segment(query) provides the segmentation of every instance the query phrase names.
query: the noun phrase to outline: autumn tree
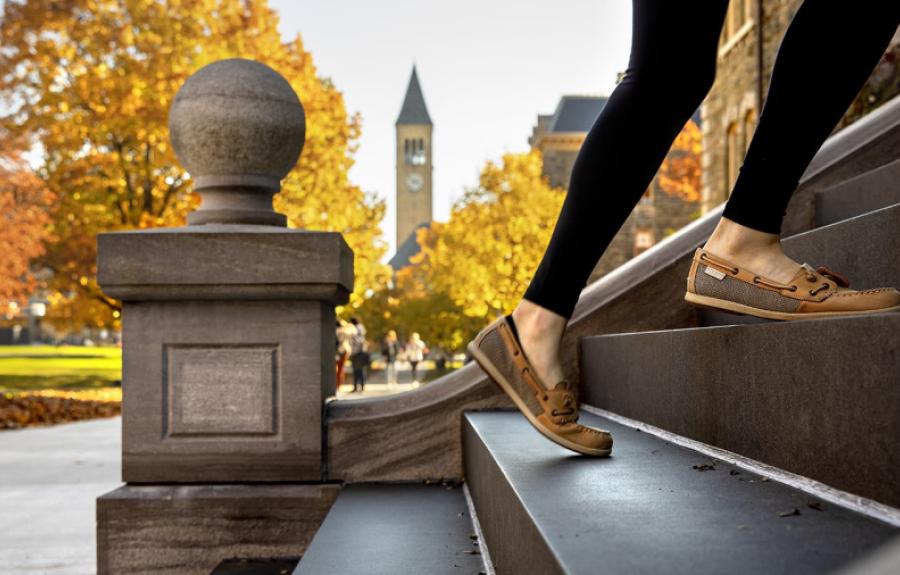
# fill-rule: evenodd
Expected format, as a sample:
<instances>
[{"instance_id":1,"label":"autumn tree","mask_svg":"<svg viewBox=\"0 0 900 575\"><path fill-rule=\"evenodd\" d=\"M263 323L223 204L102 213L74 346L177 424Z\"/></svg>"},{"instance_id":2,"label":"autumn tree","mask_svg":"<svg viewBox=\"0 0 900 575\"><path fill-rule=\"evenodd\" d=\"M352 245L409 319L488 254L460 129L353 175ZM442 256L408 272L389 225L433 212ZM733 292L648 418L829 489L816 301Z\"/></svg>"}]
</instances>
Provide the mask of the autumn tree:
<instances>
[{"instance_id":1,"label":"autumn tree","mask_svg":"<svg viewBox=\"0 0 900 575\"><path fill-rule=\"evenodd\" d=\"M538 150L525 153L504 155L501 162L488 162L481 173L478 185L467 191L454 206L447 223L434 223L430 228L420 231L419 240L422 251L412 259L421 277L420 282L431 293L444 294L467 318L477 318L476 327L512 310L523 294L546 248L565 196L564 190L552 188L542 174L542 159Z\"/></svg>"},{"instance_id":2,"label":"autumn tree","mask_svg":"<svg viewBox=\"0 0 900 575\"><path fill-rule=\"evenodd\" d=\"M22 141L0 130L0 255L0 314L5 314L11 304L20 305L35 285L32 267L33 260L44 254L44 240L48 238L50 220L49 213L54 197L47 189L42 180L35 175L22 156Z\"/></svg>"},{"instance_id":3,"label":"autumn tree","mask_svg":"<svg viewBox=\"0 0 900 575\"><path fill-rule=\"evenodd\" d=\"M278 31L278 17L264 0L107 0L10 0L5 3L0 30L0 95L8 112L0 123L13 134L30 138L45 153L41 174L49 189L57 194L53 230L57 238L44 258L55 272L54 285L59 295L53 312L72 323L110 324L116 304L102 295L95 282L95 236L101 231L180 224L196 201L188 175L177 162L169 144L166 124L168 108L177 90L189 75L210 62L229 57L251 58L267 64L287 78L303 102L307 116L307 141L300 162L285 180L282 193L275 200L276 207L288 215L291 226L343 232L356 256L357 282L351 305L359 305L366 293L387 281L387 268L379 262L385 250L379 227L385 205L350 182L348 176L360 130L359 117L348 114L341 94L331 82L318 76L312 57L299 37L284 42ZM65 307L82 306L81 312Z\"/></svg>"},{"instance_id":4,"label":"autumn tree","mask_svg":"<svg viewBox=\"0 0 900 575\"><path fill-rule=\"evenodd\" d=\"M657 175L659 186L664 193L688 202L700 202L702 190L701 186L702 166L701 162L702 142L701 130L693 120L689 120L677 137L661 166Z\"/></svg>"},{"instance_id":5,"label":"autumn tree","mask_svg":"<svg viewBox=\"0 0 900 575\"><path fill-rule=\"evenodd\" d=\"M446 293L434 291L429 287L422 266L412 265L398 271L391 286L376 293L354 312L365 324L369 337L378 342L390 330L395 330L403 342L414 332L418 332L423 340L433 349L440 349L451 352L464 350L465 346L483 325L482 318L468 316ZM423 229L418 232L420 236L428 232Z\"/></svg>"}]
</instances>

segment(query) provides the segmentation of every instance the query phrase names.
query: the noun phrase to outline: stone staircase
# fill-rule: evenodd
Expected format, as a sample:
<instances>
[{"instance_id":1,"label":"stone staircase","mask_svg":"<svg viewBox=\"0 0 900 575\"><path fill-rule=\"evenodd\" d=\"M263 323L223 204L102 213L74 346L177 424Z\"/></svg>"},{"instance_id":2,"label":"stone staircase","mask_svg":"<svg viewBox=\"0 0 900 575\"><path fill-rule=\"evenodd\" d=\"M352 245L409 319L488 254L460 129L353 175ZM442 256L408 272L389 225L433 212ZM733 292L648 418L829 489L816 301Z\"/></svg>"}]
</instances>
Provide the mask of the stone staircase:
<instances>
[{"instance_id":1,"label":"stone staircase","mask_svg":"<svg viewBox=\"0 0 900 575\"><path fill-rule=\"evenodd\" d=\"M897 530L868 517L831 505L798 490L666 440L598 416L585 414L585 422L612 430L616 441L615 456L608 459L586 459L568 455L530 430L527 422L516 413L474 413L466 415L464 439L467 479L496 573L573 574L623 573L708 574L824 573L887 541Z\"/></svg>"},{"instance_id":2,"label":"stone staircase","mask_svg":"<svg viewBox=\"0 0 900 575\"><path fill-rule=\"evenodd\" d=\"M720 215L717 210L585 289L567 335L567 370L581 380L585 422L612 430L616 443L611 459L580 458L543 439L519 414L501 410L510 405L473 364L425 388L398 397L334 402L326 405L328 479L349 481L294 573L413 573L582 574L611 573L832 573L900 572L900 313L794 322L771 322L694 308L681 301L692 250L703 243ZM828 141L801 182L786 219L785 249L796 259L842 272L860 289L900 283L900 101L896 100ZM465 486L375 483L463 477ZM641 311L649 300L666 303L663 312L650 318Z\"/></svg>"}]
</instances>

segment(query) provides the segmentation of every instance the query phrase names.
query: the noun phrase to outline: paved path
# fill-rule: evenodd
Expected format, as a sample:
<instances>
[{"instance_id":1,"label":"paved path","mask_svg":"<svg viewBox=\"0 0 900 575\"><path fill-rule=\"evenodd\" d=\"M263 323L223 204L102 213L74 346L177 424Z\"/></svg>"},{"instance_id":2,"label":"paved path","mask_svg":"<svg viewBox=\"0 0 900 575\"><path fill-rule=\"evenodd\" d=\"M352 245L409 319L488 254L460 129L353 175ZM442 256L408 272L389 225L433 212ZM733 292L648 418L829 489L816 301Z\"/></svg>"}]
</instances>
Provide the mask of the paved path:
<instances>
[{"instance_id":1,"label":"paved path","mask_svg":"<svg viewBox=\"0 0 900 575\"><path fill-rule=\"evenodd\" d=\"M117 417L48 427L8 431L0 431L0 573L21 575L38 574L90 575L96 572L95 543L95 498L117 487L120 483L120 452L121 420Z\"/></svg>"},{"instance_id":2,"label":"paved path","mask_svg":"<svg viewBox=\"0 0 900 575\"><path fill-rule=\"evenodd\" d=\"M12 574L89 575L96 572L95 540L95 498L120 486L121 417L69 424L0 432L0 575ZM418 386L408 382L410 376L401 372L401 384L392 387L384 383L382 373L373 378L364 393L349 393L350 387L346 386L337 394L339 398L373 397L406 391Z\"/></svg>"}]
</instances>

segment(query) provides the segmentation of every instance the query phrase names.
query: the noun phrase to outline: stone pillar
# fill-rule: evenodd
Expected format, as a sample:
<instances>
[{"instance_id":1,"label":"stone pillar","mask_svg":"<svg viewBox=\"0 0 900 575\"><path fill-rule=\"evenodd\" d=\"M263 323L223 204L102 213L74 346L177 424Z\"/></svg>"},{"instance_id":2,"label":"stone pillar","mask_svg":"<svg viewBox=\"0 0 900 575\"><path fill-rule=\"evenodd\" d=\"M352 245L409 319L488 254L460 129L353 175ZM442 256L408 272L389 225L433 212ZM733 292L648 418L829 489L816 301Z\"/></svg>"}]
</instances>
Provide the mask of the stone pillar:
<instances>
[{"instance_id":1,"label":"stone pillar","mask_svg":"<svg viewBox=\"0 0 900 575\"><path fill-rule=\"evenodd\" d=\"M98 555L100 572L162 571L207 573L220 559L252 555L255 544L271 556L299 556L336 494L337 486L310 485L323 479L323 400L335 392L334 305L346 302L353 285L353 255L340 234L287 229L285 216L272 210L272 197L301 154L305 137L305 117L301 103L286 80L264 64L234 58L214 63L191 75L172 103L169 121L172 145L202 198L201 208L189 215L187 227L105 233L98 238L98 281L106 294L123 301L123 478L129 485L98 499ZM271 512L271 526L254 531L267 539L255 543L252 528ZM188 537L199 543L195 553L175 543ZM136 535L141 531L155 533L151 545ZM284 509L291 509L296 521L285 522ZM276 489L258 482L278 482Z\"/></svg>"}]
</instances>

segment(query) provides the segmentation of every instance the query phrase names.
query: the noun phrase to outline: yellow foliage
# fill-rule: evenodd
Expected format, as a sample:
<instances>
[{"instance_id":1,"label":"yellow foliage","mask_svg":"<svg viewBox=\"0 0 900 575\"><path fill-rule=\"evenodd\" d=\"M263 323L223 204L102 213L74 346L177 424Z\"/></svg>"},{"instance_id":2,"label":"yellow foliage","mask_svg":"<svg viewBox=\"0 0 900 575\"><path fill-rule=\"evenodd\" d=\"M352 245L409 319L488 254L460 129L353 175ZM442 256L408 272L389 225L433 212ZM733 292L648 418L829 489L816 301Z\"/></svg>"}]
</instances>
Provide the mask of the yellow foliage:
<instances>
[{"instance_id":1,"label":"yellow foliage","mask_svg":"<svg viewBox=\"0 0 900 575\"><path fill-rule=\"evenodd\" d=\"M414 268L409 272L416 277L419 288L429 293L444 293L466 316L479 319L484 323L512 310L521 298L546 248L565 196L564 190L551 188L542 174L542 158L538 151L519 154L506 154L500 163L488 162L482 171L478 186L467 191L454 207L447 223L434 223L430 229L420 231L419 240L422 250L414 259Z\"/></svg>"},{"instance_id":2,"label":"yellow foliage","mask_svg":"<svg viewBox=\"0 0 900 575\"><path fill-rule=\"evenodd\" d=\"M90 401L108 403L119 403L122 399L122 389L119 387L107 387L103 388L74 390L40 390L15 393L7 393L6 397L10 399L17 397L33 397L56 398L68 399L80 401Z\"/></svg>"},{"instance_id":3,"label":"yellow foliage","mask_svg":"<svg viewBox=\"0 0 900 575\"><path fill-rule=\"evenodd\" d=\"M0 119L1 126L40 145L46 155L41 174L51 192L58 195L53 231L59 240L49 246L46 262L55 272L53 288L67 296L59 301L68 306L98 306L86 313L54 307L48 320L66 324L77 321L111 326L116 303L104 297L95 284L95 234L109 230L183 224L187 212L197 204L188 176L178 164L168 141L167 113L174 94L189 75L210 62L229 57L244 57L264 62L285 76L303 101L307 116L307 140L300 162L287 178L275 203L294 227L341 231L356 254L356 289L351 303L358 306L367 290L380 288L388 279L387 267L379 262L385 251L379 227L386 206L347 180L360 130L360 117L347 114L342 95L329 80L318 76L312 57L298 37L285 43L278 32L278 16L264 1L218 0L71 0L10 0L5 3L0 29L0 98L9 112Z\"/></svg>"}]
</instances>

